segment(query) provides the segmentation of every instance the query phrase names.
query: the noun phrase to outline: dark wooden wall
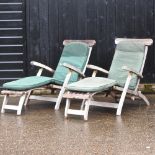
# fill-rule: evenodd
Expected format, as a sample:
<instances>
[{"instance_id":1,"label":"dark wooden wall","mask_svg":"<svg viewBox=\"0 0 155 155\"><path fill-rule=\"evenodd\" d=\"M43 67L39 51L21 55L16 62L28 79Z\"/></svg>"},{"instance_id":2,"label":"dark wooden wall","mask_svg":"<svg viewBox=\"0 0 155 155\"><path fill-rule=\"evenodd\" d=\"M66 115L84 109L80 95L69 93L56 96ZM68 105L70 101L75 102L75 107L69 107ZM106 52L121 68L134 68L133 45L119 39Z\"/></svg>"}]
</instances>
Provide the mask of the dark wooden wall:
<instances>
[{"instance_id":1,"label":"dark wooden wall","mask_svg":"<svg viewBox=\"0 0 155 155\"><path fill-rule=\"evenodd\" d=\"M25 28L25 0L0 0L0 86L5 82L15 80L25 76L26 74L26 68L25 63L26 59L25 40L25 33L26 35Z\"/></svg>"},{"instance_id":2,"label":"dark wooden wall","mask_svg":"<svg viewBox=\"0 0 155 155\"><path fill-rule=\"evenodd\" d=\"M117 37L144 38L155 38L155 0L26 0L26 13L27 21L26 19L27 35L27 54L28 70L27 74L30 75L34 74L34 68L30 67L29 62L33 60L39 61L55 68L58 61L60 57L63 46L62 43L64 39L94 39L98 42L93 50L91 57L90 63L109 69L113 56L115 47L114 40ZM155 82L155 46L152 46L149 50L145 67L144 74L144 82Z\"/></svg>"}]
</instances>

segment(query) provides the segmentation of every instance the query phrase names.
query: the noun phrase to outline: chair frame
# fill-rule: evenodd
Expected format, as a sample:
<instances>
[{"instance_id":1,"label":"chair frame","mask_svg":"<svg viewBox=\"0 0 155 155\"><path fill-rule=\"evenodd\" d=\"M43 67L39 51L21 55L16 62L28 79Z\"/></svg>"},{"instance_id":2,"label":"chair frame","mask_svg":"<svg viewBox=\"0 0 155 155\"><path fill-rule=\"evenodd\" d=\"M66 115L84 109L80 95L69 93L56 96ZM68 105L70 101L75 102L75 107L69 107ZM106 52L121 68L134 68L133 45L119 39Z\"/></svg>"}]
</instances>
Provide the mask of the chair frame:
<instances>
[{"instance_id":1,"label":"chair frame","mask_svg":"<svg viewBox=\"0 0 155 155\"><path fill-rule=\"evenodd\" d=\"M94 40L64 40L63 43L64 46L72 42L82 42L88 44L89 48L89 52L85 67L84 67L83 71L81 71L77 68L76 67L66 63L62 64L64 66L69 70L62 86L58 85L52 84L49 85L50 89L58 89L59 91L58 97L44 96L34 95L32 94L35 89L39 89L38 88L32 89L25 91L21 91L3 90L2 89L1 94L4 95L4 98L2 106L1 113L5 113L5 111L6 109L15 110L17 111L17 115L21 115L21 113L23 105L25 105L26 106L30 100L36 100L45 101L56 102L55 106L55 110L58 110L60 106L61 101L63 97L64 91L65 93L65 88L67 85L73 72L75 72L79 74L80 76L84 77L84 73L89 60L91 54L92 48L96 43L96 41ZM54 73L54 70L51 68L45 65L35 61L31 61L30 64L34 66L39 67L39 69L36 75L37 76L41 76L44 69L52 73ZM11 95L18 96L20 97L18 105L8 105L8 100L10 96Z\"/></svg>"},{"instance_id":2,"label":"chair frame","mask_svg":"<svg viewBox=\"0 0 155 155\"><path fill-rule=\"evenodd\" d=\"M64 94L64 98L66 98L65 116L67 119L68 115L69 114L80 115L84 116L84 120L88 120L88 115L89 107L92 106L97 106L102 107L113 108L117 109L116 114L117 115L121 115L123 105L125 100L126 94L130 94L132 100L135 100L136 97L143 99L147 105L151 105L150 104L148 100L138 89L139 84L140 82L140 78L144 77L142 75L142 74L144 67L147 54L148 50L148 46L152 45L153 41L152 39L131 39L117 38L115 41L116 45L117 44L121 41L126 40L131 40L136 42L143 43L145 46L145 52L143 61L141 69L139 73L125 66L122 67L122 69L128 71L128 75L124 88L116 86L113 87L109 94L116 99L117 95L116 97L115 91L123 92L122 93L119 102L115 103L103 102L95 101L93 97L99 92L90 93L86 93L72 92L68 91L68 92ZM81 109L79 110L70 109L71 98L72 99L80 99L84 100L82 102ZM91 65L87 65L87 68L94 70L92 76L93 77L95 77L98 71L102 72L102 73L106 74L110 73L108 71L97 66ZM133 74L137 76L138 77L138 81L136 86L134 90L128 89L130 82L131 79Z\"/></svg>"}]
</instances>

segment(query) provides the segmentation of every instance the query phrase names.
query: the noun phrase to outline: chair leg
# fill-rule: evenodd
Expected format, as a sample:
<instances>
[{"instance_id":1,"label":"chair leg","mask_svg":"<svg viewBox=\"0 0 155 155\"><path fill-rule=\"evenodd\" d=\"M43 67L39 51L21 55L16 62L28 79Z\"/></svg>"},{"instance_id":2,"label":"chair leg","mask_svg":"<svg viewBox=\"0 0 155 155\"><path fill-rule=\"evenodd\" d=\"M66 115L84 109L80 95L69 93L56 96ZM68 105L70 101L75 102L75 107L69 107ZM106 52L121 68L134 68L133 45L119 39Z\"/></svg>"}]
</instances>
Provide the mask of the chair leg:
<instances>
[{"instance_id":1,"label":"chair leg","mask_svg":"<svg viewBox=\"0 0 155 155\"><path fill-rule=\"evenodd\" d=\"M86 100L84 99L82 102L80 109L83 110L84 110L84 108Z\"/></svg>"},{"instance_id":2,"label":"chair leg","mask_svg":"<svg viewBox=\"0 0 155 155\"><path fill-rule=\"evenodd\" d=\"M88 120L88 115L90 103L90 100L89 100L87 101L86 101L85 105L85 109L84 112L85 110L84 116L84 120Z\"/></svg>"},{"instance_id":3,"label":"chair leg","mask_svg":"<svg viewBox=\"0 0 155 155\"><path fill-rule=\"evenodd\" d=\"M116 115L121 115L122 109L126 95L128 88L132 75L130 74L129 74L124 87L120 100L118 106L117 110Z\"/></svg>"},{"instance_id":4,"label":"chair leg","mask_svg":"<svg viewBox=\"0 0 155 155\"><path fill-rule=\"evenodd\" d=\"M17 111L17 115L21 115L21 111L25 100L26 98L26 94L23 94L20 98L18 107Z\"/></svg>"},{"instance_id":5,"label":"chair leg","mask_svg":"<svg viewBox=\"0 0 155 155\"><path fill-rule=\"evenodd\" d=\"M144 100L144 101L149 107L150 103L144 94L142 94L139 90L138 94L140 98Z\"/></svg>"},{"instance_id":6,"label":"chair leg","mask_svg":"<svg viewBox=\"0 0 155 155\"><path fill-rule=\"evenodd\" d=\"M28 91L24 104L25 108L26 107L29 101L29 98L32 92L32 90L31 90L29 91Z\"/></svg>"},{"instance_id":7,"label":"chair leg","mask_svg":"<svg viewBox=\"0 0 155 155\"><path fill-rule=\"evenodd\" d=\"M5 95L4 98L2 106L1 113L5 113L5 109L4 108L7 103L8 103L9 95Z\"/></svg>"},{"instance_id":8,"label":"chair leg","mask_svg":"<svg viewBox=\"0 0 155 155\"><path fill-rule=\"evenodd\" d=\"M59 93L55 107L55 110L58 110L60 106L61 101L63 97L64 91L65 93L65 88L67 85L71 76L72 72L68 72L68 74L67 74L65 79L64 82L64 83Z\"/></svg>"},{"instance_id":9,"label":"chair leg","mask_svg":"<svg viewBox=\"0 0 155 155\"><path fill-rule=\"evenodd\" d=\"M65 114L64 113L66 119L68 116L68 110L70 106L70 99L67 98L66 101Z\"/></svg>"},{"instance_id":10,"label":"chair leg","mask_svg":"<svg viewBox=\"0 0 155 155\"><path fill-rule=\"evenodd\" d=\"M61 100L62 102L63 95L65 91L65 88L63 86L58 96L57 101L55 106L55 110L58 110L60 106Z\"/></svg>"}]
</instances>

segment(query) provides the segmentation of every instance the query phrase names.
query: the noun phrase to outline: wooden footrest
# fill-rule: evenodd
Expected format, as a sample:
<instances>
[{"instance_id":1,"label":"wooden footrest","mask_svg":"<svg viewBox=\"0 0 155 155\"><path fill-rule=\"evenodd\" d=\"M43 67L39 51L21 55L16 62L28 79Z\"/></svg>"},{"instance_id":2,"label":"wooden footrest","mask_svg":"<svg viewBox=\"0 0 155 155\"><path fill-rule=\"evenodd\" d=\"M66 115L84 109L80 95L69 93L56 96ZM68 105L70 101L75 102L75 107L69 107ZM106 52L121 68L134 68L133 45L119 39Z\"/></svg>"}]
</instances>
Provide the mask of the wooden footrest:
<instances>
[{"instance_id":1,"label":"wooden footrest","mask_svg":"<svg viewBox=\"0 0 155 155\"><path fill-rule=\"evenodd\" d=\"M19 95L19 96L25 93L25 91L14 91L6 90L2 90L1 93L3 95Z\"/></svg>"},{"instance_id":2,"label":"wooden footrest","mask_svg":"<svg viewBox=\"0 0 155 155\"><path fill-rule=\"evenodd\" d=\"M72 93L66 93L62 96L65 98L66 98L73 99L71 98L78 99L89 99L90 95L91 94L82 93L78 93L74 92Z\"/></svg>"}]
</instances>

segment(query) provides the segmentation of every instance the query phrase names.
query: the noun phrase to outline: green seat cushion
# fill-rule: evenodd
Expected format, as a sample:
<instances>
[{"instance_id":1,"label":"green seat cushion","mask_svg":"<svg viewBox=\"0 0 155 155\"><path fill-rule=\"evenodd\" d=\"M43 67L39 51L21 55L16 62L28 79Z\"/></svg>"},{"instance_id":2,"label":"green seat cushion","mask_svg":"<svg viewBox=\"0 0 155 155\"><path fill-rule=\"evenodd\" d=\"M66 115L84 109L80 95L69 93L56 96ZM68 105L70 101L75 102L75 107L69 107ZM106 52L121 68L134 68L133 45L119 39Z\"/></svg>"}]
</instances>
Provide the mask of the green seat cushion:
<instances>
[{"instance_id":1,"label":"green seat cushion","mask_svg":"<svg viewBox=\"0 0 155 155\"><path fill-rule=\"evenodd\" d=\"M143 63L145 52L145 48L144 44L138 43L131 41L122 41L117 45L115 53L113 59L110 69L109 73L108 78L113 79L117 81L118 86L124 87L128 74L129 73L121 68L124 66L126 66L138 72L140 72ZM129 86L129 89L135 89L135 88L137 84L138 79L136 75L133 75L132 79Z\"/></svg>"},{"instance_id":2,"label":"green seat cushion","mask_svg":"<svg viewBox=\"0 0 155 155\"><path fill-rule=\"evenodd\" d=\"M61 64L66 63L67 63L72 65L81 70L82 72L87 62L88 57L89 53L89 46L87 44L78 42L72 42L64 47L62 54L57 67L54 73L53 78L57 80L55 81L57 84L61 84L63 83L68 72L68 69ZM70 82L74 82L78 80L78 74L74 72L73 71L71 78L70 77Z\"/></svg>"},{"instance_id":3,"label":"green seat cushion","mask_svg":"<svg viewBox=\"0 0 155 155\"><path fill-rule=\"evenodd\" d=\"M17 80L5 83L4 85L3 83L3 88L11 90L18 90L16 91L20 90L19 91L31 89L45 85L50 83L54 81L54 79L52 78L41 76L31 76L29 77L28 77Z\"/></svg>"},{"instance_id":4,"label":"green seat cushion","mask_svg":"<svg viewBox=\"0 0 155 155\"><path fill-rule=\"evenodd\" d=\"M67 90L73 91L86 92L98 92L109 89L111 87L115 85L117 83L115 82L117 81L106 78L100 77L88 77L90 78L86 78L72 83L67 86Z\"/></svg>"}]
</instances>

